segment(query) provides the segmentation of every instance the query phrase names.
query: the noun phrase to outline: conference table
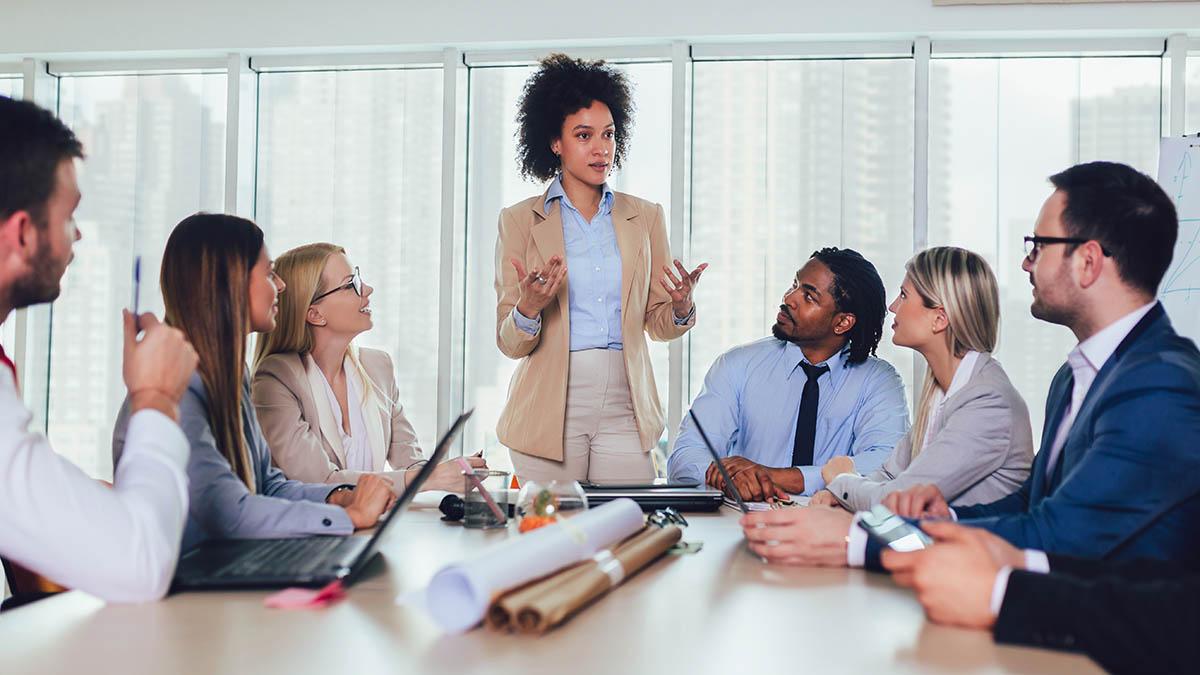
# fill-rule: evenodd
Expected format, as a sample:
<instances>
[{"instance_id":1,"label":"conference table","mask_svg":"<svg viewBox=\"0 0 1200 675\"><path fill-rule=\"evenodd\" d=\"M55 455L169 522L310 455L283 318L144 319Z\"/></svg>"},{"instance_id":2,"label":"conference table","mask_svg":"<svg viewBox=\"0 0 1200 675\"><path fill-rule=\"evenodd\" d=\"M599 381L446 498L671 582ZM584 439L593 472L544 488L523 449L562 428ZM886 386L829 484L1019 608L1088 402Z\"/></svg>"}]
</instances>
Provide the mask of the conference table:
<instances>
[{"instance_id":1,"label":"conference table","mask_svg":"<svg viewBox=\"0 0 1200 675\"><path fill-rule=\"evenodd\" d=\"M489 545L517 533L504 530L479 531L440 521L432 499L422 499L394 523L381 542L381 551L343 601L323 609L285 610L264 608L265 592L216 592L175 594L158 603L110 606L83 592L70 592L0 615L0 672L13 674L111 672L132 675L142 673L443 673L450 675L514 673L587 673L663 675L673 673L810 673L818 669L839 673L1045 673L1100 672L1093 662L1082 656L995 645L988 633L941 627L927 622L911 591L895 585L887 576L849 569L807 569L764 564L744 546L736 512L726 507L714 514L689 514L684 540L704 542L699 553L667 555L554 630L542 636L512 635L479 628L464 634L445 634L418 606L396 604L397 596L419 591L444 564L481 553Z\"/></svg>"}]
</instances>

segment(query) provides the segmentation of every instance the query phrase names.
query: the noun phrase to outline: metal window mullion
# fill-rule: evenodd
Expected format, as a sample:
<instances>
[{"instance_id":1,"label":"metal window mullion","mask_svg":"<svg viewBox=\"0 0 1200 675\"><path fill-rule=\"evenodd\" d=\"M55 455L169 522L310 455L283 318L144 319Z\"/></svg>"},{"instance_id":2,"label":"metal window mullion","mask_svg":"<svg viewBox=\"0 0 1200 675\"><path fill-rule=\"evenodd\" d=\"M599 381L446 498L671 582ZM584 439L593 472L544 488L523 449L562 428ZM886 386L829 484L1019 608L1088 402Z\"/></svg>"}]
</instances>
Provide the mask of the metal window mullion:
<instances>
[{"instance_id":1,"label":"metal window mullion","mask_svg":"<svg viewBox=\"0 0 1200 675\"><path fill-rule=\"evenodd\" d=\"M442 53L443 83L442 145L441 166L441 202L440 271L438 330L436 426L439 438L449 427L452 401L453 315L455 295L454 288L454 273L456 196L457 106L458 71L463 62L462 52L454 48L447 48Z\"/></svg>"},{"instance_id":2,"label":"metal window mullion","mask_svg":"<svg viewBox=\"0 0 1200 675\"><path fill-rule=\"evenodd\" d=\"M671 140L670 247L676 256L683 256L686 242L685 237L686 195L685 191L686 165L688 71L691 61L690 46L683 42L675 42L671 48L672 75ZM667 418L668 438L668 451L673 447L681 419L684 400L684 338L670 341L668 349L668 414Z\"/></svg>"},{"instance_id":3,"label":"metal window mullion","mask_svg":"<svg viewBox=\"0 0 1200 675\"><path fill-rule=\"evenodd\" d=\"M228 55L226 63L226 127L224 209L225 213L252 216L255 210L254 188L257 138L257 108L256 77L251 69L248 57L237 53ZM253 87L244 87L248 80L255 83Z\"/></svg>"},{"instance_id":4,"label":"metal window mullion","mask_svg":"<svg viewBox=\"0 0 1200 675\"><path fill-rule=\"evenodd\" d=\"M1168 37L1166 44L1166 55L1170 58L1171 67L1170 76L1169 135L1173 137L1181 136L1185 133L1186 115L1186 71L1188 48L1188 40L1185 34L1176 34Z\"/></svg>"},{"instance_id":5,"label":"metal window mullion","mask_svg":"<svg viewBox=\"0 0 1200 675\"><path fill-rule=\"evenodd\" d=\"M928 247L929 207L929 112L931 40L927 37L919 37L914 42L913 48L914 68L914 156L913 253ZM914 417L925 370L924 359L913 358L913 397L910 403Z\"/></svg>"},{"instance_id":6,"label":"metal window mullion","mask_svg":"<svg viewBox=\"0 0 1200 675\"><path fill-rule=\"evenodd\" d=\"M15 343L13 347L13 359L23 380L22 392L38 426L48 433L48 415L52 312L52 305L42 305L16 311L14 319ZM22 98L59 114L59 79L50 73L45 61L28 58L22 61L23 88ZM34 340L40 344L45 360L38 369L31 359L39 352L34 346Z\"/></svg>"}]
</instances>

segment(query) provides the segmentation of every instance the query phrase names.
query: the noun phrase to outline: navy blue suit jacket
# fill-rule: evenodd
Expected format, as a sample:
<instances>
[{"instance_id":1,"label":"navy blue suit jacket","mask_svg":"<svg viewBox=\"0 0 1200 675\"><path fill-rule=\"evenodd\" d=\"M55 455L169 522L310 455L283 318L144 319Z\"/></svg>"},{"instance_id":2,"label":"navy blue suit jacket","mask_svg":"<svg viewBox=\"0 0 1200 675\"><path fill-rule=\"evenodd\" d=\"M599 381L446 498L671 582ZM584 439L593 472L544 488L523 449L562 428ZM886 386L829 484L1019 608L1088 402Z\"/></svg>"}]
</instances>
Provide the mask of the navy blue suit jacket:
<instances>
[{"instance_id":1,"label":"navy blue suit jacket","mask_svg":"<svg viewBox=\"0 0 1200 675\"><path fill-rule=\"evenodd\" d=\"M1070 368L1064 364L1053 379L1048 396L1045 428L1030 476L1017 492L992 503L954 509L960 522L992 531L1018 547L1086 558L1122 560L1149 558L1172 560L1189 565L1200 565L1200 353L1193 342L1176 334L1160 303L1143 317L1099 371L1082 404L1067 437L1053 474L1046 478L1050 449L1071 395L1072 379ZM879 549L872 544L868 546L867 559L875 563Z\"/></svg>"}]
</instances>

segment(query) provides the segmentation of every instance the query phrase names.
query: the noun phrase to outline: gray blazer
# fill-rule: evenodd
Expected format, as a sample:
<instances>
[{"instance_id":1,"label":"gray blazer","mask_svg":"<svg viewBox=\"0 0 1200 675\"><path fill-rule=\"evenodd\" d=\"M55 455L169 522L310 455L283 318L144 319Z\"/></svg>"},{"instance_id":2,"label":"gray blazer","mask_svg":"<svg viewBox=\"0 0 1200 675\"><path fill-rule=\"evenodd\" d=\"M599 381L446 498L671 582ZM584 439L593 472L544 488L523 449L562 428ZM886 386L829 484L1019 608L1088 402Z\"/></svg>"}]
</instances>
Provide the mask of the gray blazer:
<instances>
[{"instance_id":1,"label":"gray blazer","mask_svg":"<svg viewBox=\"0 0 1200 675\"><path fill-rule=\"evenodd\" d=\"M951 505L966 505L993 502L1016 491L1029 475L1033 454L1032 432L1027 406L1009 380L1000 363L986 353L981 353L966 385L945 400L943 409L935 424L927 430L928 442L913 460L911 431L900 441L882 467L869 475L844 474L832 480L828 488L857 510L869 509L890 493L927 483L936 484Z\"/></svg>"},{"instance_id":2,"label":"gray blazer","mask_svg":"<svg viewBox=\"0 0 1200 675\"><path fill-rule=\"evenodd\" d=\"M255 476L256 490L251 493L218 449L208 419L206 389L197 371L192 377L180 404L180 425L189 442L191 451L187 468L190 504L181 549L186 552L208 538L238 539L279 538L324 534L351 534L354 528L344 508L323 503L334 486L327 484L310 484L286 479L280 470L272 465L269 448L264 440L251 401L249 372L244 375L242 405L243 430ZM129 416L129 401L125 400L118 417L113 434L113 455L114 467L120 462Z\"/></svg>"}]
</instances>

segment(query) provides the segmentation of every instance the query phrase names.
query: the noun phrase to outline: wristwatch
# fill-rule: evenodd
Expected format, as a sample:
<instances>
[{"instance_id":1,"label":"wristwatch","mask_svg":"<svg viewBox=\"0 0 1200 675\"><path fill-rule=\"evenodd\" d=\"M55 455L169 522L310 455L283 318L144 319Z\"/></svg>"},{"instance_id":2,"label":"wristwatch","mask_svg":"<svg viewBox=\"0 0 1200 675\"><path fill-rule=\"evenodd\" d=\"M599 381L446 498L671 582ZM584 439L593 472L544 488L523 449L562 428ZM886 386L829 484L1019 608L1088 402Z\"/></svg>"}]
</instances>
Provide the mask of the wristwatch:
<instances>
[{"instance_id":1,"label":"wristwatch","mask_svg":"<svg viewBox=\"0 0 1200 675\"><path fill-rule=\"evenodd\" d=\"M338 486L332 490L328 493L326 499L326 503L332 503L331 500L335 494L344 491L353 491L356 486L348 484L343 484Z\"/></svg>"}]
</instances>

